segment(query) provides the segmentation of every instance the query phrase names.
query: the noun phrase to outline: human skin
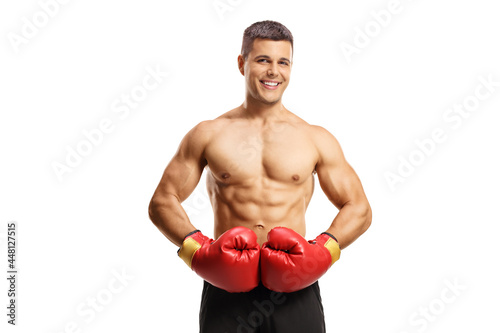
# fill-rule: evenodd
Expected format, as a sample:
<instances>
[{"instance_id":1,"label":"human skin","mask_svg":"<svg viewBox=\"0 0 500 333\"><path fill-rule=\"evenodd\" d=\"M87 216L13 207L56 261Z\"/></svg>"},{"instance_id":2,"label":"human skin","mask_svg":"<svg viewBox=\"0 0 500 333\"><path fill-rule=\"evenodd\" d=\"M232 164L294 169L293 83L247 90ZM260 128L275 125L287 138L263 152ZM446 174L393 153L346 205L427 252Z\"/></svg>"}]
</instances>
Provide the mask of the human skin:
<instances>
[{"instance_id":1,"label":"human skin","mask_svg":"<svg viewBox=\"0 0 500 333\"><path fill-rule=\"evenodd\" d=\"M224 232L236 226L243 226L255 231L260 246L266 241L268 232L276 226L289 227L305 237L306 229L305 213L313 193L315 174L323 191L339 212L334 218L332 212L325 212L323 220L312 223L323 223L327 232L334 234L343 250L367 230L371 223L371 209L358 176L346 160L337 139L322 127L309 124L285 108L282 103L282 96L289 83L292 65L292 48L290 42L256 39L247 59L238 56L238 67L245 80L246 94L243 104L212 120L202 121L186 134L174 156L166 168L150 203L149 212L151 220L170 241L179 247L187 233L204 226L194 226L180 204L194 191L205 168L207 188L214 214L214 238L219 237ZM279 85L267 86L264 82Z\"/></svg>"}]
</instances>

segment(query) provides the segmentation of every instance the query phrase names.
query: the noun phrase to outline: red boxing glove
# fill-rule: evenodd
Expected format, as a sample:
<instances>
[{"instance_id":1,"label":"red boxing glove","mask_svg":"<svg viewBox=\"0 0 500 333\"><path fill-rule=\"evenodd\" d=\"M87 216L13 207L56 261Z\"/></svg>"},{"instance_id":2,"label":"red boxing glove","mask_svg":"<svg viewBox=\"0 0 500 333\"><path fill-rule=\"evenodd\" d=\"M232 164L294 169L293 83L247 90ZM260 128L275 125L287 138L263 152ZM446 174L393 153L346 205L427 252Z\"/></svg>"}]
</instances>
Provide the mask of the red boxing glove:
<instances>
[{"instance_id":1,"label":"red boxing glove","mask_svg":"<svg viewBox=\"0 0 500 333\"><path fill-rule=\"evenodd\" d=\"M260 248L258 243L256 234L250 229L243 227L235 227L225 232L215 241L205 236L197 229L186 236L178 252L179 257L183 259L189 267L205 280L216 287L223 289L229 292L246 292L251 290L257 286L259 282L259 264Z\"/></svg>"},{"instance_id":2,"label":"red boxing glove","mask_svg":"<svg viewBox=\"0 0 500 333\"><path fill-rule=\"evenodd\" d=\"M340 248L337 241L334 236L328 233L322 233L315 240L309 241L305 240L300 234L288 228L282 227L275 227L268 234L268 241L263 244L261 252L261 279L264 286L269 289L279 292L292 292L300 290L309 286L320 278L340 256Z\"/></svg>"}]
</instances>

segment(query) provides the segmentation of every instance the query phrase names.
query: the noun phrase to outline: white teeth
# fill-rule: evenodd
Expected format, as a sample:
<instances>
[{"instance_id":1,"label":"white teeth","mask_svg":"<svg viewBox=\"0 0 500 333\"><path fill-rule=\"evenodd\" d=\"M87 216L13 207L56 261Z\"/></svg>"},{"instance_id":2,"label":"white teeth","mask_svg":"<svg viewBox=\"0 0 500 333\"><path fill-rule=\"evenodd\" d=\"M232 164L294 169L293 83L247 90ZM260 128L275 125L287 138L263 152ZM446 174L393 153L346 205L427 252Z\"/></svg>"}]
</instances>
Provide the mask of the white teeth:
<instances>
[{"instance_id":1,"label":"white teeth","mask_svg":"<svg viewBox=\"0 0 500 333\"><path fill-rule=\"evenodd\" d=\"M276 86L279 84L276 82L271 82L263 81L264 84L270 86Z\"/></svg>"}]
</instances>

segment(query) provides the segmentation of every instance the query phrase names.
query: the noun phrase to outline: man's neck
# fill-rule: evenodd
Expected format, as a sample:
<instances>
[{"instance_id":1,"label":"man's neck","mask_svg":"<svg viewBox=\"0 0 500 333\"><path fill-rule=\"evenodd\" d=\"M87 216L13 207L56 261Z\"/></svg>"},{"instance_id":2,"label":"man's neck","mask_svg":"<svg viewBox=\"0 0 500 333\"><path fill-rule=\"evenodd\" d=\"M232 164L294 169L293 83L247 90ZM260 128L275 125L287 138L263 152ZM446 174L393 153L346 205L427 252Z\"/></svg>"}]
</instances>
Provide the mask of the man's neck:
<instances>
[{"instance_id":1,"label":"man's neck","mask_svg":"<svg viewBox=\"0 0 500 333\"><path fill-rule=\"evenodd\" d=\"M266 122L267 120L276 119L280 117L284 114L285 109L281 102L281 100L276 103L272 104L268 104L257 101L246 99L242 105L242 110L245 116L252 119L260 119Z\"/></svg>"}]
</instances>

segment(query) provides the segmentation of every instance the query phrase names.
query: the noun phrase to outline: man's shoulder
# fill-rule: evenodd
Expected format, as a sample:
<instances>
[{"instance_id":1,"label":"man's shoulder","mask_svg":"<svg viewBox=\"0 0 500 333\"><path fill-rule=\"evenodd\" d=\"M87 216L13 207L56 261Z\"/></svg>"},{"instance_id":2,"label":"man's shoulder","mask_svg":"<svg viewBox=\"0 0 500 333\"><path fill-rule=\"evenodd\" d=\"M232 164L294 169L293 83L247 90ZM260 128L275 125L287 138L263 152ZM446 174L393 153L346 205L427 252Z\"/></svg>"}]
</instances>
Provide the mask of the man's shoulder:
<instances>
[{"instance_id":1,"label":"man's shoulder","mask_svg":"<svg viewBox=\"0 0 500 333\"><path fill-rule=\"evenodd\" d=\"M320 156L325 155L338 153L341 148L339 143L335 136L328 130L324 127L319 125L307 124L306 128L310 138L318 151Z\"/></svg>"},{"instance_id":2,"label":"man's shoulder","mask_svg":"<svg viewBox=\"0 0 500 333\"><path fill-rule=\"evenodd\" d=\"M309 130L314 136L325 139L332 138L333 136L333 134L325 128L319 125L312 124L308 124L308 128Z\"/></svg>"},{"instance_id":3,"label":"man's shoulder","mask_svg":"<svg viewBox=\"0 0 500 333\"><path fill-rule=\"evenodd\" d=\"M217 131L226 126L230 123L232 119L236 117L235 114L236 109L235 109L228 111L220 115L216 118L202 121L195 126L196 130L209 131Z\"/></svg>"},{"instance_id":4,"label":"man's shoulder","mask_svg":"<svg viewBox=\"0 0 500 333\"><path fill-rule=\"evenodd\" d=\"M228 124L228 119L219 117L218 118L205 120L201 121L197 124L188 132L186 136L191 143L195 144L206 144L225 128L227 128Z\"/></svg>"},{"instance_id":5,"label":"man's shoulder","mask_svg":"<svg viewBox=\"0 0 500 333\"><path fill-rule=\"evenodd\" d=\"M307 132L313 141L329 141L333 139L334 139L334 137L332 133L331 133L325 128L319 125L307 123L308 122L301 120L303 121L299 122L299 126L303 128L303 130Z\"/></svg>"},{"instance_id":6,"label":"man's shoulder","mask_svg":"<svg viewBox=\"0 0 500 333\"><path fill-rule=\"evenodd\" d=\"M290 113L293 124L310 133L311 135L316 136L322 137L327 136L332 136L332 135L328 130L323 127L319 125L311 124L297 115L291 112Z\"/></svg>"},{"instance_id":7,"label":"man's shoulder","mask_svg":"<svg viewBox=\"0 0 500 333\"><path fill-rule=\"evenodd\" d=\"M206 135L217 132L227 125L228 121L228 119L219 117L214 119L209 119L201 121L198 124L193 127L191 131L199 135L202 135L200 134Z\"/></svg>"}]
</instances>

